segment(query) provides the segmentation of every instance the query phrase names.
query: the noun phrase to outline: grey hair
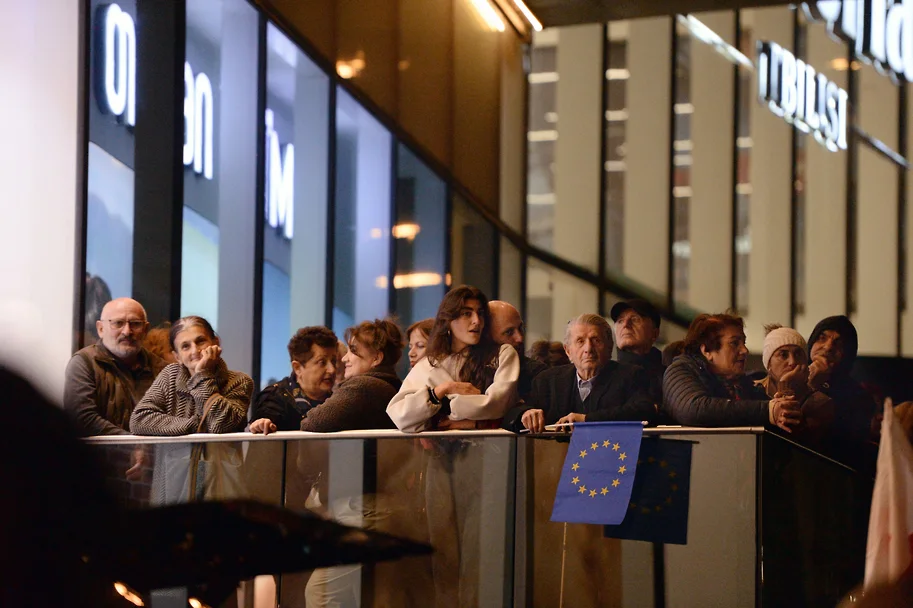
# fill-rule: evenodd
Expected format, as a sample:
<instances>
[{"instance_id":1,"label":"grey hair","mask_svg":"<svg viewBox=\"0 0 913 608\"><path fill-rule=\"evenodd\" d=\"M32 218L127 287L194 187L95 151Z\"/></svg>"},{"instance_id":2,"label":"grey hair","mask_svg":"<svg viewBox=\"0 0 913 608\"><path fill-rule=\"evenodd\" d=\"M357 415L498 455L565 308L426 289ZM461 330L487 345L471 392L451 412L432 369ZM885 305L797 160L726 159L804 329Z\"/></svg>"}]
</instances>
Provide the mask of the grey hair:
<instances>
[{"instance_id":1,"label":"grey hair","mask_svg":"<svg viewBox=\"0 0 913 608\"><path fill-rule=\"evenodd\" d=\"M194 315L179 318L172 326L169 332L169 338L172 349L176 351L175 342L177 335L184 330L194 327L202 327L211 339L216 340L218 336L208 321L202 317Z\"/></svg>"},{"instance_id":2,"label":"grey hair","mask_svg":"<svg viewBox=\"0 0 913 608\"><path fill-rule=\"evenodd\" d=\"M564 341L565 346L569 345L571 329L577 325L589 325L595 327L601 331L604 341L611 346L614 344L611 327L606 319L599 315L591 313L584 313L570 320L566 327Z\"/></svg>"}]
</instances>

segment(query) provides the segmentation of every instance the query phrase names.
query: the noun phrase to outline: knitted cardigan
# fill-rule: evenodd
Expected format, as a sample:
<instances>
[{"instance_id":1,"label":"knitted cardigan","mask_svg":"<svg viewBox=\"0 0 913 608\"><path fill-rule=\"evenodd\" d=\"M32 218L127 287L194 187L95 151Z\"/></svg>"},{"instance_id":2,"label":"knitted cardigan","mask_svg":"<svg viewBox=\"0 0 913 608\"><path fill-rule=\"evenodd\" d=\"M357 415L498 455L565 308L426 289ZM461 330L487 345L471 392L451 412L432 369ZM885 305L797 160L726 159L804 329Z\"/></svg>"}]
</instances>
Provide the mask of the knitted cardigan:
<instances>
[{"instance_id":1,"label":"knitted cardigan","mask_svg":"<svg viewBox=\"0 0 913 608\"><path fill-rule=\"evenodd\" d=\"M186 367L180 363L174 363L165 367L132 413L130 420L130 429L133 434L142 435L175 436L195 433L200 423L206 401L214 394L219 394L212 404L202 432L213 433L243 432L253 389L252 379L244 373L227 370L224 361L220 361L215 370L209 370L190 376Z\"/></svg>"}]
</instances>

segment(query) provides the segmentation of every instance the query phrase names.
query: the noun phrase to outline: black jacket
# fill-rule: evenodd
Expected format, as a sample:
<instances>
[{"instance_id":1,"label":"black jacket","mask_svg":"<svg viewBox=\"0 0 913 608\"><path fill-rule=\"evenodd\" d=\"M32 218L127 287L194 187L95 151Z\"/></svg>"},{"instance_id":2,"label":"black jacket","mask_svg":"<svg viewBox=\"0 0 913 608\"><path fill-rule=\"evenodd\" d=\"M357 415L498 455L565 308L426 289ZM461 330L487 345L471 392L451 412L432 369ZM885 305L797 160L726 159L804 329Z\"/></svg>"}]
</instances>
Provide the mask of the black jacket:
<instances>
[{"instance_id":1,"label":"black jacket","mask_svg":"<svg viewBox=\"0 0 913 608\"><path fill-rule=\"evenodd\" d=\"M679 424L690 426L715 427L744 426L760 426L769 424L769 398L745 376L742 380L743 399L733 400L721 381L709 370L705 359L699 356L684 354L676 358L666 371L663 382L664 406L667 413Z\"/></svg>"},{"instance_id":2,"label":"black jacket","mask_svg":"<svg viewBox=\"0 0 913 608\"><path fill-rule=\"evenodd\" d=\"M548 368L545 364L541 362L523 355L520 356L521 364L520 373L518 381L518 395L520 399L526 401L529 397L532 390L532 384L535 377Z\"/></svg>"},{"instance_id":3,"label":"black jacket","mask_svg":"<svg viewBox=\"0 0 913 608\"><path fill-rule=\"evenodd\" d=\"M647 386L649 397L658 405L662 405L663 395L663 391L662 387L664 374L666 369L662 361L662 354L657 348L653 347L646 355L640 355L625 351L619 350L617 354L617 359L619 363L639 366L644 369L648 382Z\"/></svg>"},{"instance_id":4,"label":"black jacket","mask_svg":"<svg viewBox=\"0 0 913 608\"><path fill-rule=\"evenodd\" d=\"M265 388L255 398L252 409L251 420L255 421L261 418L268 418L274 423L279 431L299 431L302 420L312 408L323 402L309 400L299 387L294 375L290 376L276 383Z\"/></svg>"},{"instance_id":5,"label":"black jacket","mask_svg":"<svg viewBox=\"0 0 913 608\"><path fill-rule=\"evenodd\" d=\"M593 381L592 390L585 401L581 401L577 384L577 371L573 364L546 369L534 379L529 401L526 405L514 408L506 414L503 427L516 433L523 429L521 419L524 412L531 409L541 409L545 412L545 424L554 424L558 419L571 413L585 414L587 421L654 421L657 414L656 408L644 389L647 384L645 373L641 368L609 361Z\"/></svg>"}]
</instances>

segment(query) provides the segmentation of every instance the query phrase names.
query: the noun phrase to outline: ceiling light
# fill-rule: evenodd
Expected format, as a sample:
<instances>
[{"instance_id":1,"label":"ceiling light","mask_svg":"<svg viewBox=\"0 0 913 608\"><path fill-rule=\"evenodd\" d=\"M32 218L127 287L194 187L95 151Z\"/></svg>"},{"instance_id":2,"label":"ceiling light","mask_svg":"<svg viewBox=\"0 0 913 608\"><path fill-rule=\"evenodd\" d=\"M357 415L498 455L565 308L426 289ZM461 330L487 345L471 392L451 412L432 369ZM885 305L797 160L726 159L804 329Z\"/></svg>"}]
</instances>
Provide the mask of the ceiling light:
<instances>
[{"instance_id":1,"label":"ceiling light","mask_svg":"<svg viewBox=\"0 0 913 608\"><path fill-rule=\"evenodd\" d=\"M490 29L492 31L505 32L505 24L491 5L488 0L470 0L476 11Z\"/></svg>"},{"instance_id":2,"label":"ceiling light","mask_svg":"<svg viewBox=\"0 0 913 608\"><path fill-rule=\"evenodd\" d=\"M513 0L514 4L520 11L536 32L537 31L542 31L543 27L541 23L530 10L522 0Z\"/></svg>"}]
</instances>

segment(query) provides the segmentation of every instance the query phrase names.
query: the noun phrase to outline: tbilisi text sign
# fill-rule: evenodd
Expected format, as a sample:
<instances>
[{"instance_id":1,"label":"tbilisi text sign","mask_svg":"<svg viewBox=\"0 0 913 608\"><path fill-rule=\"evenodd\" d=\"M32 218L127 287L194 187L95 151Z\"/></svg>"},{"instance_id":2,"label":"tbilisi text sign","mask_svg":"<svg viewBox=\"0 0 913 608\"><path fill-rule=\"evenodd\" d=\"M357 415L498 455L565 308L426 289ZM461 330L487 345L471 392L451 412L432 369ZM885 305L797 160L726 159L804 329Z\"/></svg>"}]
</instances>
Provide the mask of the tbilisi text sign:
<instances>
[{"instance_id":1,"label":"tbilisi text sign","mask_svg":"<svg viewBox=\"0 0 913 608\"><path fill-rule=\"evenodd\" d=\"M813 133L816 139L830 150L847 149L847 92L812 67L796 57L788 50L773 42L759 41L757 45L758 60L757 65L759 99L774 112L803 131Z\"/></svg>"}]
</instances>

